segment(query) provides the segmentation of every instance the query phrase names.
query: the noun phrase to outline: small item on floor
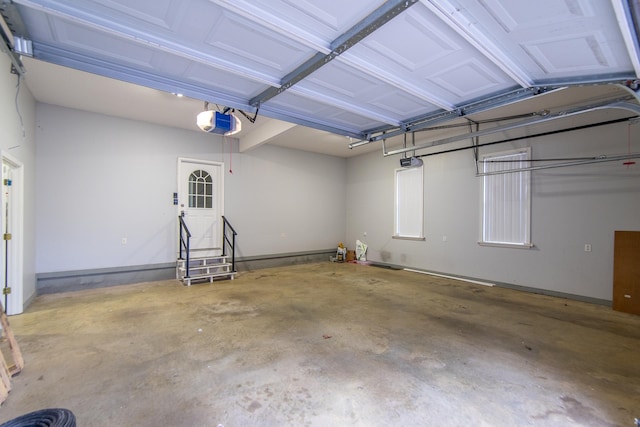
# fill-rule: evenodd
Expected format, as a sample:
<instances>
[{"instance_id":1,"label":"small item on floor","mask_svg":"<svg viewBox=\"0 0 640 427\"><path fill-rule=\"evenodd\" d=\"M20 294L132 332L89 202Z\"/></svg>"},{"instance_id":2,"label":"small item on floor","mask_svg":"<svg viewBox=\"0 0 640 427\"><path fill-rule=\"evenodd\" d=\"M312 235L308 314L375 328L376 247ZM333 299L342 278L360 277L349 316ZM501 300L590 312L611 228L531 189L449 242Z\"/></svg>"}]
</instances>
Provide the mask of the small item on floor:
<instances>
[{"instance_id":1,"label":"small item on floor","mask_svg":"<svg viewBox=\"0 0 640 427\"><path fill-rule=\"evenodd\" d=\"M356 248L355 252L356 256L356 260L361 261L366 261L366 257L367 245L360 241L360 240L356 240Z\"/></svg>"},{"instance_id":2,"label":"small item on floor","mask_svg":"<svg viewBox=\"0 0 640 427\"><path fill-rule=\"evenodd\" d=\"M324 340L325 339L329 339L333 337L330 335L325 335L327 334L323 335Z\"/></svg>"},{"instance_id":3,"label":"small item on floor","mask_svg":"<svg viewBox=\"0 0 640 427\"><path fill-rule=\"evenodd\" d=\"M355 255L355 251L353 250L347 250L346 255L346 261L349 262L354 261L356 256Z\"/></svg>"},{"instance_id":4,"label":"small item on floor","mask_svg":"<svg viewBox=\"0 0 640 427\"><path fill-rule=\"evenodd\" d=\"M343 243L339 243L338 246L336 254L336 262L344 262L346 257L346 252L347 252L346 248Z\"/></svg>"}]
</instances>

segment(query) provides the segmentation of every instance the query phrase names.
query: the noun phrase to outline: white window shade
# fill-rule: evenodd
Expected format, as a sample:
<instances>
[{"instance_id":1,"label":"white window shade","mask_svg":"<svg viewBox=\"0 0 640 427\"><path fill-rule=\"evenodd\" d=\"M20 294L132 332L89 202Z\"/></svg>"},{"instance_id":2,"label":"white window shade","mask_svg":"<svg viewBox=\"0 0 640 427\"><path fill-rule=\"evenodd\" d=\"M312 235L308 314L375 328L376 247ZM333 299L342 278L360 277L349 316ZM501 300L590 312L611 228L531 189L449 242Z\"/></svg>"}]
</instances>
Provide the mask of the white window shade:
<instances>
[{"instance_id":1,"label":"white window shade","mask_svg":"<svg viewBox=\"0 0 640 427\"><path fill-rule=\"evenodd\" d=\"M482 243L531 247L530 231L530 172L526 171L516 172L512 171L529 167L529 149L489 155L483 157L483 218Z\"/></svg>"},{"instance_id":2,"label":"white window shade","mask_svg":"<svg viewBox=\"0 0 640 427\"><path fill-rule=\"evenodd\" d=\"M423 184L423 166L416 167L397 169L395 175L395 221L394 237L398 238L419 239L424 239L423 228L423 213L424 207Z\"/></svg>"}]
</instances>

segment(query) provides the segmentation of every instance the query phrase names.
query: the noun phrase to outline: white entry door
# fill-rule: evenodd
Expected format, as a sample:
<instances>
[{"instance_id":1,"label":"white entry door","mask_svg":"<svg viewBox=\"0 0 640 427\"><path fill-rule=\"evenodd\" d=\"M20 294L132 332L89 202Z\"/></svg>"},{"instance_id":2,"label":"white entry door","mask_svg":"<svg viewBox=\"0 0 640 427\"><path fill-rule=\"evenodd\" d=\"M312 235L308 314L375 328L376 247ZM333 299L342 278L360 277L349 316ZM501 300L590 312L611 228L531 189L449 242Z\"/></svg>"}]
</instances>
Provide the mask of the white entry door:
<instances>
[{"instance_id":1,"label":"white entry door","mask_svg":"<svg viewBox=\"0 0 640 427\"><path fill-rule=\"evenodd\" d=\"M23 171L23 165L4 152L2 158L2 199L0 217L2 224L2 243L0 251L0 260L3 294L2 305L8 315L23 313L23 211L22 193Z\"/></svg>"},{"instance_id":2,"label":"white entry door","mask_svg":"<svg viewBox=\"0 0 640 427\"><path fill-rule=\"evenodd\" d=\"M223 191L224 167L223 163L202 161L193 159L178 158L178 201L179 215L182 215L191 235L190 248L194 256L210 256L222 254L222 221L224 196Z\"/></svg>"}]
</instances>

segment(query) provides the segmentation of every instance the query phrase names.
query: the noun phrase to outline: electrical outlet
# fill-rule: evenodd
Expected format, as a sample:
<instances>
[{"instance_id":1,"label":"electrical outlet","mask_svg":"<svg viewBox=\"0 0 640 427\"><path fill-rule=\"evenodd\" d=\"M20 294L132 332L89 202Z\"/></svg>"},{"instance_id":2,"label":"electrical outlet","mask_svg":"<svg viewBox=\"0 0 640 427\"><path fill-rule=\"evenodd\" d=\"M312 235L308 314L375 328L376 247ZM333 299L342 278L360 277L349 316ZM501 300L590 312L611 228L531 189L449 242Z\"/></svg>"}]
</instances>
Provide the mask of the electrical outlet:
<instances>
[{"instance_id":1,"label":"electrical outlet","mask_svg":"<svg viewBox=\"0 0 640 427\"><path fill-rule=\"evenodd\" d=\"M363 233L364 238L365 237L367 236L367 232L365 230Z\"/></svg>"},{"instance_id":2,"label":"electrical outlet","mask_svg":"<svg viewBox=\"0 0 640 427\"><path fill-rule=\"evenodd\" d=\"M124 236L121 240L121 244L124 245L128 244L127 243L127 238L125 237Z\"/></svg>"},{"instance_id":3,"label":"electrical outlet","mask_svg":"<svg viewBox=\"0 0 640 427\"><path fill-rule=\"evenodd\" d=\"M442 236L442 241L445 242L447 241L447 236L445 235Z\"/></svg>"},{"instance_id":4,"label":"electrical outlet","mask_svg":"<svg viewBox=\"0 0 640 427\"><path fill-rule=\"evenodd\" d=\"M590 252L592 251L592 247L591 244L585 244L584 247L584 251L586 252Z\"/></svg>"}]
</instances>

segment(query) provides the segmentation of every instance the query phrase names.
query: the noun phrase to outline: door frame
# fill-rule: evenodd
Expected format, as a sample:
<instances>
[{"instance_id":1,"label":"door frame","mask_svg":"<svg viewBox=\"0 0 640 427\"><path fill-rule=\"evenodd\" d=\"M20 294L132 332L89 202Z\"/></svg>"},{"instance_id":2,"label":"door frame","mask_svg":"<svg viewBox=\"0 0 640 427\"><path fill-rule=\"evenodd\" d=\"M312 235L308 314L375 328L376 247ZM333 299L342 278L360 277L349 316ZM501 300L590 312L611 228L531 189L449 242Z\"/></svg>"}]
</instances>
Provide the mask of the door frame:
<instances>
[{"instance_id":1,"label":"door frame","mask_svg":"<svg viewBox=\"0 0 640 427\"><path fill-rule=\"evenodd\" d=\"M224 163L222 162L200 159L185 157L177 157L176 180L176 185L177 203L175 203L176 211L176 216L180 216L181 212L180 200L181 198L180 191L182 182L180 180L182 173L182 169L185 164L199 164L220 167L220 175L217 186L214 189L219 200L219 215L224 216L224 178L225 172ZM221 236L222 229L219 230Z\"/></svg>"},{"instance_id":2,"label":"door frame","mask_svg":"<svg viewBox=\"0 0 640 427\"><path fill-rule=\"evenodd\" d=\"M8 265L5 266L9 274L11 291L7 298L8 302L5 308L7 315L22 314L24 307L24 228L24 164L6 152L0 152L3 164L8 164L11 168L12 187L9 208L9 231L11 234L11 248ZM3 190L2 197L2 208L0 214L0 218L3 224L5 220L4 203L5 194ZM5 246L3 243L0 253L4 261L5 258ZM2 173L2 184L5 178L4 173ZM4 288L4 278L2 287ZM3 276L6 272L2 271Z\"/></svg>"}]
</instances>

